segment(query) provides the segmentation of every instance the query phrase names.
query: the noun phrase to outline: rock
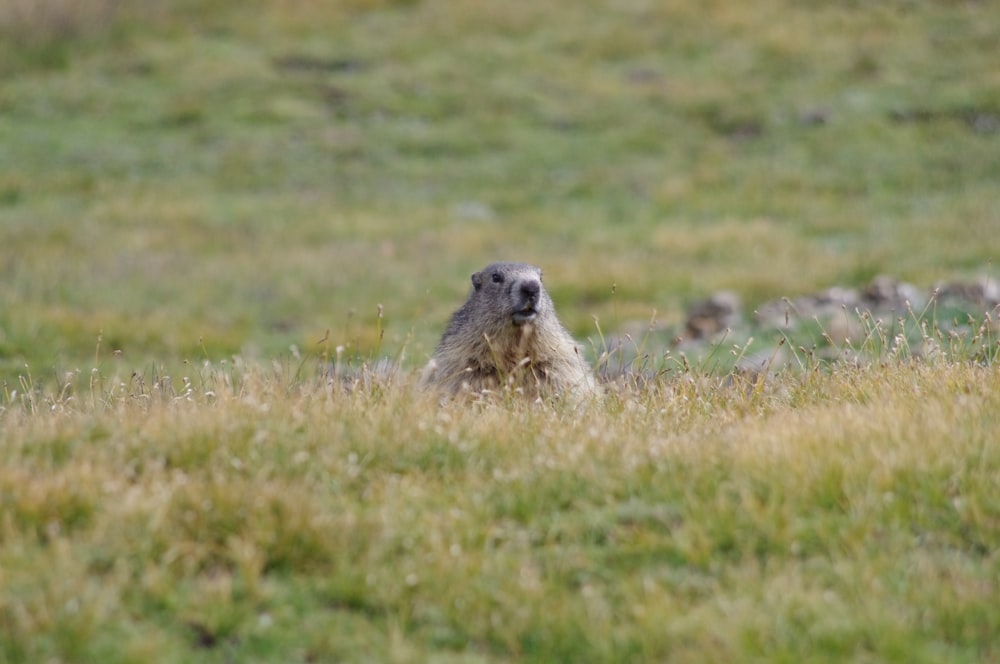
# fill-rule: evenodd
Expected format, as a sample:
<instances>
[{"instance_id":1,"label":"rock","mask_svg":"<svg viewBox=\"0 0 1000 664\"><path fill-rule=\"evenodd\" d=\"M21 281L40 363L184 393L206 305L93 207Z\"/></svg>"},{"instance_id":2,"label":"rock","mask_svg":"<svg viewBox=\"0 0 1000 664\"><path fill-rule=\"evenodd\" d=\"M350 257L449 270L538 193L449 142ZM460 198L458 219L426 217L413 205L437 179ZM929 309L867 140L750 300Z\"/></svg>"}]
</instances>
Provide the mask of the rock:
<instances>
[{"instance_id":1,"label":"rock","mask_svg":"<svg viewBox=\"0 0 1000 664\"><path fill-rule=\"evenodd\" d=\"M769 328L787 329L800 320L826 319L845 310L852 312L857 308L861 300L859 293L853 289L835 286L815 294L801 297L791 300L784 298L767 302L756 310L755 319L758 325Z\"/></svg>"},{"instance_id":2,"label":"rock","mask_svg":"<svg viewBox=\"0 0 1000 664\"><path fill-rule=\"evenodd\" d=\"M798 321L818 319L822 321L829 321L837 318L845 312L853 317L859 312L867 312L876 317L904 314L911 310L920 311L928 301L927 295L915 286L888 276L880 275L860 291L850 288L835 286L811 295L799 297L792 300L785 298L764 303L755 313L755 320L760 326L787 329Z\"/></svg>"},{"instance_id":3,"label":"rock","mask_svg":"<svg viewBox=\"0 0 1000 664\"><path fill-rule=\"evenodd\" d=\"M689 310L685 328L689 338L694 339L710 338L728 329L736 328L742 324L742 302L738 295L731 291L719 291L706 300L695 302Z\"/></svg>"},{"instance_id":4,"label":"rock","mask_svg":"<svg viewBox=\"0 0 1000 664\"><path fill-rule=\"evenodd\" d=\"M861 292L861 308L866 309L874 314L885 312L904 313L910 310L921 310L927 302L927 296L915 286L888 276L879 275L867 286Z\"/></svg>"},{"instance_id":5,"label":"rock","mask_svg":"<svg viewBox=\"0 0 1000 664\"><path fill-rule=\"evenodd\" d=\"M995 310L1000 304L1000 286L997 281L986 277L983 277L973 282L952 282L940 284L934 287L933 295L939 303L947 306L962 307L976 307L985 312Z\"/></svg>"}]
</instances>

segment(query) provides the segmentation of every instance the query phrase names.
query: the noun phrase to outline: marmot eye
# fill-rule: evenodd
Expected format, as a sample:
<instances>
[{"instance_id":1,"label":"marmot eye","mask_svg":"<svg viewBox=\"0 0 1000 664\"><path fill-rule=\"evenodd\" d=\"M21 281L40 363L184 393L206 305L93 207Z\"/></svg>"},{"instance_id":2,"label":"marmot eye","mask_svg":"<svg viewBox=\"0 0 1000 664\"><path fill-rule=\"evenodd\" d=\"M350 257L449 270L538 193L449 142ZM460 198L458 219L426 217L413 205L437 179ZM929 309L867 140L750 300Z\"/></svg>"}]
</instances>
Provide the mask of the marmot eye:
<instances>
[{"instance_id":1,"label":"marmot eye","mask_svg":"<svg viewBox=\"0 0 1000 664\"><path fill-rule=\"evenodd\" d=\"M495 271L492 275L492 281L495 283L503 283L504 279L503 275Z\"/></svg>"}]
</instances>

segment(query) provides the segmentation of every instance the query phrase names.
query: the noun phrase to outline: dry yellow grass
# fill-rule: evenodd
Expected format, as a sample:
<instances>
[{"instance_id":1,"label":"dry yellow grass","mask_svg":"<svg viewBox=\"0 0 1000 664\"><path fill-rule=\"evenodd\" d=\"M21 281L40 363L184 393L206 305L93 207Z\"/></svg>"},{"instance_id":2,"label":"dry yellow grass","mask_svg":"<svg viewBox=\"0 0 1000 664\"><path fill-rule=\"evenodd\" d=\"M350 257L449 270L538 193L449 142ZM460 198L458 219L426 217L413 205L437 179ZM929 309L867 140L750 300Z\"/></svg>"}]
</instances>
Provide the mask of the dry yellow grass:
<instances>
[{"instance_id":1,"label":"dry yellow grass","mask_svg":"<svg viewBox=\"0 0 1000 664\"><path fill-rule=\"evenodd\" d=\"M97 395L85 384L51 395L7 394L1 416L0 491L4 502L0 559L0 645L6 661L140 661L154 651L166 661L376 659L411 661L448 655L469 662L523 659L727 661L746 659L929 661L990 660L1000 615L996 608L1000 515L996 506L1000 459L994 436L1000 421L1000 376L995 367L943 361L933 366L911 361L861 368L843 367L777 376L764 384L685 373L641 387L620 387L583 412L515 401L490 405L445 407L417 392L408 377L343 390L343 380L294 379L288 367L204 366L197 380L161 380L161 387L108 377Z\"/></svg>"}]
</instances>

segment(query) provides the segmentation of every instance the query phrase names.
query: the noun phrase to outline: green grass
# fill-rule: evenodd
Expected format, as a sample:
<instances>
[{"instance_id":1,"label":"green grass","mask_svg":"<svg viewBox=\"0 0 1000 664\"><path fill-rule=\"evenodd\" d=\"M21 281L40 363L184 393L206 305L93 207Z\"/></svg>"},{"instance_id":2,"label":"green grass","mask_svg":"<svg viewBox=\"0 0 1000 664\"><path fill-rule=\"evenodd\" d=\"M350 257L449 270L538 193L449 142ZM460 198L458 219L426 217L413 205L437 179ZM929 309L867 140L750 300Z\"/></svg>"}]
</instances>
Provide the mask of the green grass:
<instances>
[{"instance_id":1,"label":"green grass","mask_svg":"<svg viewBox=\"0 0 1000 664\"><path fill-rule=\"evenodd\" d=\"M416 0L193 2L0 0L0 661L996 661L998 577L997 315L930 308L882 321L846 312L842 331L823 321L719 341L683 355L671 342L688 304L721 288L736 291L748 306L890 274L922 286L992 274L1000 251L1000 80L996 64L1000 8L992 2L659 2ZM611 339L658 322L628 350L655 379L609 386L606 398L583 412L517 403L442 407L411 388L474 270L498 258L538 263L563 320L599 365ZM345 391L325 380L329 361L348 372L384 356L399 361L401 376ZM732 370L741 358L764 353L783 369L759 377Z\"/></svg>"},{"instance_id":2,"label":"green grass","mask_svg":"<svg viewBox=\"0 0 1000 664\"><path fill-rule=\"evenodd\" d=\"M3 273L2 374L11 382L26 362L37 369L80 362L101 331L138 364L167 355L195 359L201 339L213 355L273 355L293 343L306 348L326 333L365 356L377 342L362 334L383 304L388 341L420 364L467 285L466 276L494 258L524 259L543 265L569 328L582 337L592 335L595 315L605 330L658 313L676 323L686 302L720 288L736 289L750 305L839 283L856 285L883 271L928 287L938 280L988 272L1000 246L995 188L1000 110L992 48L999 23L991 4L900 3L873 9L836 5L718 3L712 7L554 2L488 8L478 2L336 3L322 8L296 2L213 3L211 9L170 2L149 14L137 2L93 3L94 19L65 2L56 27L4 20L29 3L10 0L0 7L0 51L6 72L0 93L0 245ZM66 52L60 63L31 53L50 46Z\"/></svg>"}]
</instances>

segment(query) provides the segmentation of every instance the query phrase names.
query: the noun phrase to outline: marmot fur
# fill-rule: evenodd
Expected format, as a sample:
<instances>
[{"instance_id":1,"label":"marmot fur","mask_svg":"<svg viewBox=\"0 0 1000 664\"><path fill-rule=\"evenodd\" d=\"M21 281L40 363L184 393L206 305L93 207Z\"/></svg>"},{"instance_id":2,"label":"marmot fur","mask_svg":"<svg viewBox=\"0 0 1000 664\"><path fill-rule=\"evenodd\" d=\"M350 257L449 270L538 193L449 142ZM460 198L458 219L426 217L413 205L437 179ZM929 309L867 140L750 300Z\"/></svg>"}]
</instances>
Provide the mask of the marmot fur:
<instances>
[{"instance_id":1,"label":"marmot fur","mask_svg":"<svg viewBox=\"0 0 1000 664\"><path fill-rule=\"evenodd\" d=\"M501 262L492 264L471 276L473 287L467 301L454 313L432 358L423 373L421 383L453 395L465 392L476 393L507 387L522 391L530 397L568 395L578 398L593 393L596 388L590 368L581 355L573 339L558 320L553 304L541 281L541 269L522 263Z\"/></svg>"}]
</instances>

